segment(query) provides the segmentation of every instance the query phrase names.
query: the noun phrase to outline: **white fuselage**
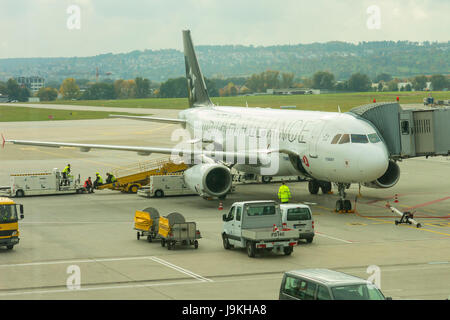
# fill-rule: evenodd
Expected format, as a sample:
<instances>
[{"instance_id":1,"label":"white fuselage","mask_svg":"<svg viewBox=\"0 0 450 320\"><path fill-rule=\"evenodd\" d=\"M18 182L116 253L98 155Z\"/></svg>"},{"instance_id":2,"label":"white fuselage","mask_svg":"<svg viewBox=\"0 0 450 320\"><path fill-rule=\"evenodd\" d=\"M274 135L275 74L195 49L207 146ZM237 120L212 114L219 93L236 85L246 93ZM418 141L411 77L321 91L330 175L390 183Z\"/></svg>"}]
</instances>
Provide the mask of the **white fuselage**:
<instances>
[{"instance_id":1,"label":"white fuselage","mask_svg":"<svg viewBox=\"0 0 450 320\"><path fill-rule=\"evenodd\" d=\"M288 110L281 110L265 108L217 107L199 107L185 110L179 113L179 118L186 120L186 127L190 133L197 138L200 131L202 141L212 140L225 151L244 151L259 149L281 149L277 171L271 175L308 175L317 180L345 183L359 183L372 181L377 179L385 173L388 167L388 154L387 149L383 141L379 139L375 129L371 124L350 114L329 112ZM241 171L260 174L262 166L257 164L241 164L234 167ZM275 130L278 140L274 143L274 136L259 134L265 130ZM347 135L348 140L336 141L336 135ZM236 139L243 139L248 139L243 143L236 142ZM302 164L299 170L299 164L292 159L300 160ZM257 145L253 144L248 140L257 141ZM218 138L218 133L222 135L222 139ZM367 135L371 135L372 139L367 139ZM235 142L229 145L230 140Z\"/></svg>"}]
</instances>

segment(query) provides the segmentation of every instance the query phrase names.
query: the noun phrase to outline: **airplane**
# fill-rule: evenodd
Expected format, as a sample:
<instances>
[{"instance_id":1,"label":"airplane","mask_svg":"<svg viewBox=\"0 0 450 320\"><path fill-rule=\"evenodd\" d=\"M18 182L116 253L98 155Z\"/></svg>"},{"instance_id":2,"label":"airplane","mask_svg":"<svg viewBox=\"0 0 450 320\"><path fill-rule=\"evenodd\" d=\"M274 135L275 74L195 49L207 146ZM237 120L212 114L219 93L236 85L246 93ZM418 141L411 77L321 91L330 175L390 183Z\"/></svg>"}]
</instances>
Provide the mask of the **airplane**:
<instances>
[{"instance_id":1,"label":"airplane","mask_svg":"<svg viewBox=\"0 0 450 320\"><path fill-rule=\"evenodd\" d=\"M346 190L354 183L374 188L390 188L398 182L400 175L400 169L394 161L389 159L386 143L373 124L350 113L293 110L264 108L255 108L228 106L216 106L210 100L204 79L198 62L189 30L183 30L183 39L188 95L189 108L180 112L177 119L140 116L111 115L111 117L176 124L181 125L190 135L194 134L194 138L172 148L50 142L19 140L5 140L9 143L45 147L77 147L84 153L94 149L104 149L136 152L140 155L148 155L156 153L182 156L191 165L184 173L184 180L188 187L204 198L215 197L222 199L230 192L232 181L230 167L246 173L254 173L269 176L300 176L308 180L308 189L311 194L317 194L321 188L323 193L331 192L333 183L338 188L339 198L336 202L336 211L352 210L352 204L346 197Z\"/></svg>"}]
</instances>

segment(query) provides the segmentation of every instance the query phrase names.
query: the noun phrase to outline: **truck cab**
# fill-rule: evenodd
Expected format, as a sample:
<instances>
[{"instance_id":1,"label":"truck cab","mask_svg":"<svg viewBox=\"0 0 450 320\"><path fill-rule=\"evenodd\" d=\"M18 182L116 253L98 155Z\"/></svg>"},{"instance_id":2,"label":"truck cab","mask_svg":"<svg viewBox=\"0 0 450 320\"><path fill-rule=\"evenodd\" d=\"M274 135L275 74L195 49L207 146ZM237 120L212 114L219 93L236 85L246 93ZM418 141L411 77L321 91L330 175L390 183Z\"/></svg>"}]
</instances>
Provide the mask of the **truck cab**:
<instances>
[{"instance_id":1,"label":"truck cab","mask_svg":"<svg viewBox=\"0 0 450 320\"><path fill-rule=\"evenodd\" d=\"M17 205L13 200L4 197L0 197L0 246L5 246L9 250L13 249L14 246L19 243L19 235L18 220L24 218L23 211L23 205ZM20 217L18 214L18 206L19 207Z\"/></svg>"},{"instance_id":2,"label":"truck cab","mask_svg":"<svg viewBox=\"0 0 450 320\"><path fill-rule=\"evenodd\" d=\"M223 215L223 225L222 236L224 248L228 250L232 247L239 248L246 248L249 257L255 257L256 252L269 251L275 250L289 256L293 251L293 246L297 245L298 234L297 230L285 228L282 224L281 214L279 205L273 201L248 201L244 202L237 202L233 204L228 213Z\"/></svg>"}]
</instances>

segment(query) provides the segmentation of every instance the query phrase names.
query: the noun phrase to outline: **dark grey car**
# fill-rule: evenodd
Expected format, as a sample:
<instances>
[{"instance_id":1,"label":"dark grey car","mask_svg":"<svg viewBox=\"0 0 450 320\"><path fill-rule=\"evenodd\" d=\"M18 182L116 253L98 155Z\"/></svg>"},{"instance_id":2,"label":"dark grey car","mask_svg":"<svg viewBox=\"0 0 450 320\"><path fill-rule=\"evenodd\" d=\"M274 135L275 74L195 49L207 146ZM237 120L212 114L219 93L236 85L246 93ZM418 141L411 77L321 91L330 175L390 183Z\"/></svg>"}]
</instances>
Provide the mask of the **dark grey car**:
<instances>
[{"instance_id":1,"label":"dark grey car","mask_svg":"<svg viewBox=\"0 0 450 320\"><path fill-rule=\"evenodd\" d=\"M385 300L391 298L386 298L378 288L369 281L347 274L327 269L306 269L290 271L285 273L281 284L279 298L281 300Z\"/></svg>"}]
</instances>

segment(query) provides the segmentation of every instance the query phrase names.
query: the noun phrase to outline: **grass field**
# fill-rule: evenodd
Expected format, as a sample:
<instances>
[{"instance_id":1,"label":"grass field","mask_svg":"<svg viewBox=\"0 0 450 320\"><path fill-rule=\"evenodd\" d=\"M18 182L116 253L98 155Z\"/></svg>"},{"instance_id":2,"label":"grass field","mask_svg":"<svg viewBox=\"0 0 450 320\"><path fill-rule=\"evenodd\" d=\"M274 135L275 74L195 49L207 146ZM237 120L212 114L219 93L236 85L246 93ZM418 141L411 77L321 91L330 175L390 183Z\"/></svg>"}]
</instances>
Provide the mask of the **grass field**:
<instances>
[{"instance_id":1,"label":"grass field","mask_svg":"<svg viewBox=\"0 0 450 320\"><path fill-rule=\"evenodd\" d=\"M252 96L222 97L210 98L216 105L223 106L245 106L247 102L249 107L269 107L278 108L281 106L295 106L301 110L336 111L338 104L343 112L347 111L354 107L372 102L375 97L377 102L395 101L398 95L401 104L418 103L422 103L424 97L428 97L426 92L365 92L361 93L347 93L331 94L309 95L298 95L276 96L272 95ZM149 99L102 100L78 101L64 101L42 102L46 104L59 104L112 107L135 108L181 109L188 108L187 98L177 98L165 99L151 98ZM433 97L437 100L450 99L450 92L433 92Z\"/></svg>"},{"instance_id":2,"label":"grass field","mask_svg":"<svg viewBox=\"0 0 450 320\"><path fill-rule=\"evenodd\" d=\"M66 110L44 109L22 107L18 107L14 106L13 107L0 105L0 122L25 121L36 121L59 120L70 120L93 119L97 119L108 118L108 114L125 114L123 113L106 112L96 111L88 111Z\"/></svg>"}]
</instances>

